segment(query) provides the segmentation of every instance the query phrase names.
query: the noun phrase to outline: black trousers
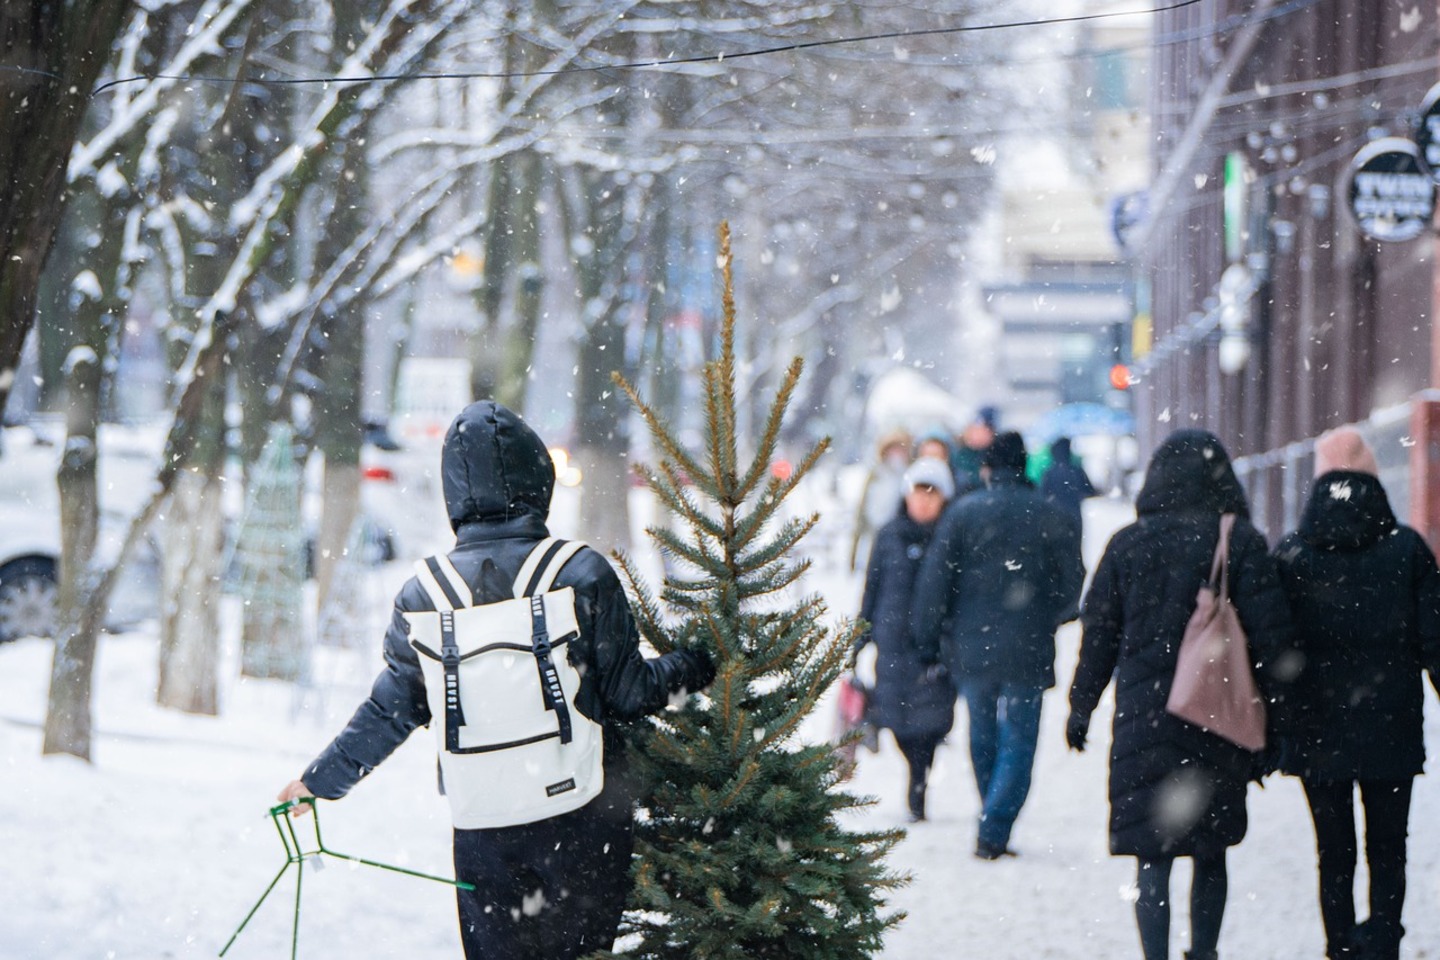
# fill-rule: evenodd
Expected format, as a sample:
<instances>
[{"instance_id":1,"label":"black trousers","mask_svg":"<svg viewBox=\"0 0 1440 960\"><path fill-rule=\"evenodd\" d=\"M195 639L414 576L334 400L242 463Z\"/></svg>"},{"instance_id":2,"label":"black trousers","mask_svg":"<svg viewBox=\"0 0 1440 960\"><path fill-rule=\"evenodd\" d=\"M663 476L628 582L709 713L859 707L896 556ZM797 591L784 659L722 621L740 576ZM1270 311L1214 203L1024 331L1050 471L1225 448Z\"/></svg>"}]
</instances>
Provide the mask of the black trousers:
<instances>
[{"instance_id":1,"label":"black trousers","mask_svg":"<svg viewBox=\"0 0 1440 960\"><path fill-rule=\"evenodd\" d=\"M1194 858L1190 901L1191 949L1186 955L1193 960L1214 960L1228 893L1228 876L1225 855L1222 851L1214 856ZM1171 914L1169 887L1175 857L1138 858L1136 918L1145 960L1167 960Z\"/></svg>"},{"instance_id":2,"label":"black trousers","mask_svg":"<svg viewBox=\"0 0 1440 960\"><path fill-rule=\"evenodd\" d=\"M629 870L633 845L633 810L628 800L609 800L604 793L581 810L523 826L454 832L454 859L457 877L475 885L475 891L457 890L461 938L467 960L571 960L612 946L630 888Z\"/></svg>"},{"instance_id":3,"label":"black trousers","mask_svg":"<svg viewBox=\"0 0 1440 960\"><path fill-rule=\"evenodd\" d=\"M1364 927L1365 956L1385 960L1397 958L1402 934L1401 917L1406 889L1407 833L1413 778L1358 781L1364 811L1366 860L1370 878L1369 901L1370 917ZM1327 956L1333 958L1356 956L1357 927L1354 905L1354 885L1357 856L1354 803L1355 780L1304 780L1304 786L1316 831L1321 909L1327 942Z\"/></svg>"},{"instance_id":4,"label":"black trousers","mask_svg":"<svg viewBox=\"0 0 1440 960\"><path fill-rule=\"evenodd\" d=\"M938 745L944 740L944 733L915 736L896 736L896 742L910 769L907 796L909 808L912 814L919 817L924 816L928 777Z\"/></svg>"}]
</instances>

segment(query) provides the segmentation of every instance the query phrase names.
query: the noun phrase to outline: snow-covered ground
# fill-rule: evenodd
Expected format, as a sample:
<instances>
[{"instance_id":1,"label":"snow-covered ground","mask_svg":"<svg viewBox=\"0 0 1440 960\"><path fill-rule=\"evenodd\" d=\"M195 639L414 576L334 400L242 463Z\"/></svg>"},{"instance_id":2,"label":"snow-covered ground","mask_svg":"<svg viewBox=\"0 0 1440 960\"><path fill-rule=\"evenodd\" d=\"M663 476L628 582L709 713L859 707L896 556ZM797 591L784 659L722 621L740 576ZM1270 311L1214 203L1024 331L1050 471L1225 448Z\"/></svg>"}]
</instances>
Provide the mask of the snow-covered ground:
<instances>
[{"instance_id":1,"label":"snow-covered ground","mask_svg":"<svg viewBox=\"0 0 1440 960\"><path fill-rule=\"evenodd\" d=\"M284 852L267 812L274 795L334 734L367 688L378 662L374 644L317 650L314 685L305 692L275 682L241 680L230 648L221 717L196 718L153 707L157 644L152 630L103 639L95 685L95 763L39 755L51 645L32 639L0 647L0 953L2 960L91 960L214 957L284 862ZM1139 956L1128 896L1134 861L1107 856L1105 783L1108 718L1096 715L1091 750L1080 756L1063 749L1064 695L1060 688L1047 694L1034 786L1013 840L1021 856L991 863L971 857L977 801L965 753L964 710L936 765L930 797L931 821L915 826L893 855L893 866L913 877L894 903L909 915L888 940L885 960L919 960L937 957L1089 960ZM1316 958L1323 956L1311 830L1301 791L1293 780L1272 778L1263 790L1252 787L1250 837L1232 852L1230 895L1220 954L1245 960ZM452 895L441 884L331 860L324 870L305 869L299 948L301 957L458 958ZM435 794L433 743L423 730L343 802L320 808L328 848L431 873L448 874L448 821L443 799ZM1440 958L1440 782L1421 777L1414 798L1404 958ZM878 800L856 820L859 828L903 823L903 763L887 735L878 754L862 753L853 788ZM236 960L288 956L295 887L293 867L226 956ZM832 503L815 541L822 554L808 586L827 595L836 614L852 614L858 605L859 580L834 561L848 545ZM1086 557L1092 566L1110 532L1128 517L1123 503L1090 501ZM383 611L409 564L399 563L366 574L354 593ZM1079 637L1073 625L1060 633L1059 675L1068 684ZM1172 957L1187 946L1184 898L1186 871L1180 868ZM1440 751L1440 717L1427 694L1427 734L1432 752ZM811 726L810 735L828 733L828 704Z\"/></svg>"}]
</instances>

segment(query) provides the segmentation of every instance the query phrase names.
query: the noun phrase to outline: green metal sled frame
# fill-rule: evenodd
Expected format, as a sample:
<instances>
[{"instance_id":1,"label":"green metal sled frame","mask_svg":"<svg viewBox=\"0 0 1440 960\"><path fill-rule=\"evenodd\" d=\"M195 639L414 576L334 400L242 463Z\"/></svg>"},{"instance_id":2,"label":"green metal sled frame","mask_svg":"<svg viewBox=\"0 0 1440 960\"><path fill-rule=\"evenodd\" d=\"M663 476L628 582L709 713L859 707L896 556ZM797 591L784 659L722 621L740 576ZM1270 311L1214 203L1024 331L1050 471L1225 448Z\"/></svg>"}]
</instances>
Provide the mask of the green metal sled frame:
<instances>
[{"instance_id":1,"label":"green metal sled frame","mask_svg":"<svg viewBox=\"0 0 1440 960\"><path fill-rule=\"evenodd\" d=\"M304 861L313 858L318 866L322 855L451 885L466 890L476 889L471 884L333 851L325 847L321 834L315 797L303 797L271 807L267 813L275 824L286 853L286 861L219 953L223 957L290 867L295 865L297 872L292 930L291 960L296 960L298 947L298 934ZM307 852L303 850L290 813L299 804L309 804L314 825L316 849Z\"/></svg>"}]
</instances>

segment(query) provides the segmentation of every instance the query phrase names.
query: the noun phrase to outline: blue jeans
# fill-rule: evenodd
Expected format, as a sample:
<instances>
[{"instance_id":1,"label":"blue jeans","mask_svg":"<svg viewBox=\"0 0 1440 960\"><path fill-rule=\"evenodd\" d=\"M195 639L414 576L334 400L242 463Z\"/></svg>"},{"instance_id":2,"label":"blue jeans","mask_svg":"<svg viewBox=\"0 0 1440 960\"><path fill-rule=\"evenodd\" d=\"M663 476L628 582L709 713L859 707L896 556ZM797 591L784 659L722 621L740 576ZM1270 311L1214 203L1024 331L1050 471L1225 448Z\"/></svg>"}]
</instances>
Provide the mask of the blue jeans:
<instances>
[{"instance_id":1,"label":"blue jeans","mask_svg":"<svg viewBox=\"0 0 1440 960\"><path fill-rule=\"evenodd\" d=\"M967 704L971 758L982 806L978 834L979 842L1001 848L1008 846L1011 831L1029 791L1038 736L1043 690L989 680L972 680L962 684L962 692Z\"/></svg>"}]
</instances>

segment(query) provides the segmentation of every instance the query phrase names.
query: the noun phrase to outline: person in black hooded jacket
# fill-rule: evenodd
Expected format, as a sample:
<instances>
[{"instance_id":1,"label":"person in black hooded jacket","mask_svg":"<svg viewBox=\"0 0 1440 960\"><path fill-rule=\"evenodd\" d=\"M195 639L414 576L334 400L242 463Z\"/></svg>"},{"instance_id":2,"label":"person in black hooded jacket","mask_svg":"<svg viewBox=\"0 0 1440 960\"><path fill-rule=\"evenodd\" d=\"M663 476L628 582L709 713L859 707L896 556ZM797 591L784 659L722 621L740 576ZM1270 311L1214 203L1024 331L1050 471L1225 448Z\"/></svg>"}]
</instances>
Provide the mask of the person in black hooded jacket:
<instances>
[{"instance_id":1,"label":"person in black hooded jacket","mask_svg":"<svg viewBox=\"0 0 1440 960\"><path fill-rule=\"evenodd\" d=\"M1339 428L1317 441L1316 476L1299 528L1285 537L1274 551L1294 615L1304 665L1295 685L1294 725L1282 756L1282 771L1301 777L1314 822L1317 842L1321 909L1329 958L1398 959L1406 881L1406 838L1412 783L1424 764L1422 671L1429 670L1432 686L1440 682L1440 574L1433 554L1419 533L1398 523L1379 480L1373 452L1354 428ZM1363 924L1356 924L1354 886L1357 852L1353 795L1358 784L1365 812L1370 916Z\"/></svg>"},{"instance_id":2,"label":"person in black hooded jacket","mask_svg":"<svg viewBox=\"0 0 1440 960\"><path fill-rule=\"evenodd\" d=\"M923 663L943 662L967 704L971 760L982 805L974 855L986 861L1013 854L1008 841L1030 789L1044 691L1054 685L1055 634L1059 625L1075 616L1084 578L1079 531L1058 507L1046 502L1025 475L1027 456L1022 436L1013 431L996 436L983 457L987 488L958 497L944 512L916 576L911 611L911 633Z\"/></svg>"},{"instance_id":3,"label":"person in black hooded jacket","mask_svg":"<svg viewBox=\"0 0 1440 960\"><path fill-rule=\"evenodd\" d=\"M456 876L476 888L457 892L462 943L468 960L557 960L611 947L625 903L633 839L633 792L624 775L623 742L617 725L661 710L678 691L703 689L713 678L714 668L706 654L681 650L650 660L640 654L636 628L618 576L601 554L584 547L559 570L555 588L573 587L579 636L566 646L568 658L583 676L575 706L603 728L604 787L599 796L577 810L517 826L453 831ZM456 545L448 557L476 597L482 596L481 570L487 559L508 585L533 547L549 535L545 525L556 475L546 445L518 415L492 400L467 405L448 429L442 452L442 484ZM283 801L310 796L338 800L431 717L421 667L408 639L406 613L436 609L416 577L400 589L383 647L385 667L347 726L278 798Z\"/></svg>"},{"instance_id":4,"label":"person in black hooded jacket","mask_svg":"<svg viewBox=\"0 0 1440 960\"><path fill-rule=\"evenodd\" d=\"M1227 892L1226 849L1243 839L1247 827L1245 793L1260 757L1165 712L1180 642L1200 588L1208 579L1223 513L1237 514L1230 541L1229 592L1247 635L1257 680L1268 704L1267 727L1284 729L1283 704L1278 701L1293 656L1290 611L1264 537L1249 521L1245 494L1218 439L1203 430L1181 430L1170 435L1153 454L1136 506L1138 520L1113 535L1097 567L1082 608L1082 646L1071 688L1067 740L1072 749L1083 750L1092 713L1113 677L1116 686L1109 781L1111 854L1137 857L1139 898L1134 906L1145 960L1165 960L1169 953L1169 877L1175 857L1193 857L1190 960L1215 960Z\"/></svg>"}]
</instances>

